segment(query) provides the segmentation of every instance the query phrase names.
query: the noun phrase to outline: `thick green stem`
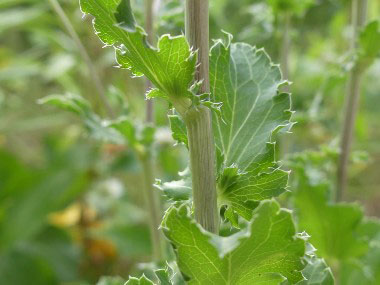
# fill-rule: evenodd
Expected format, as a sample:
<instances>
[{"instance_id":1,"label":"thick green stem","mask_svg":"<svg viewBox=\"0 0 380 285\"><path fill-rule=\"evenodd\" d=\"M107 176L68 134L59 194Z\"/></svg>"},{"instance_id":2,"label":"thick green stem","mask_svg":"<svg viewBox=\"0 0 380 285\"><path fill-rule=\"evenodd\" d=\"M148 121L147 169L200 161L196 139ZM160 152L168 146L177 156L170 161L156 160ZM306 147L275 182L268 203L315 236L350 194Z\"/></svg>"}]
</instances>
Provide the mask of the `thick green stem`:
<instances>
[{"instance_id":1,"label":"thick green stem","mask_svg":"<svg viewBox=\"0 0 380 285\"><path fill-rule=\"evenodd\" d=\"M193 108L188 111L185 121L186 123L188 136L190 156L190 161L192 176L192 181L195 219L207 230L214 233L218 233L219 221L219 215L217 209L217 201L215 179L215 156L215 152L210 111L207 107L201 106L198 108Z\"/></svg>"},{"instance_id":2,"label":"thick green stem","mask_svg":"<svg viewBox=\"0 0 380 285\"><path fill-rule=\"evenodd\" d=\"M74 41L83 59L86 64L93 83L97 89L97 93L99 96L102 103L106 110L109 117L114 118L115 116L113 111L111 107L108 103L105 93L105 89L94 65L91 59L74 28L69 19L66 15L62 8L57 0L49 0L50 3L54 10L57 14L69 34Z\"/></svg>"},{"instance_id":3,"label":"thick green stem","mask_svg":"<svg viewBox=\"0 0 380 285\"><path fill-rule=\"evenodd\" d=\"M353 138L353 134L360 95L360 86L362 71L357 65L350 72L347 88L345 114L343 130L341 138L341 154L339 159L337 177L337 186L336 201L342 201L347 185L347 173L351 146ZM357 44L357 38L359 29L365 24L367 11L367 0L352 0L352 19L353 33L351 41L351 49L354 50Z\"/></svg>"},{"instance_id":4,"label":"thick green stem","mask_svg":"<svg viewBox=\"0 0 380 285\"><path fill-rule=\"evenodd\" d=\"M219 215L217 205L217 196L215 178L215 150L212 127L212 118L210 110L202 105L197 107L191 107L185 114L184 119L187 127L190 156L190 165L192 173L192 181L194 204L195 219L201 224L204 229L217 234L219 230ZM209 31L208 0L186 0L186 35L190 45L193 49L198 51L198 67L195 78L197 80L203 80L200 92L205 93L209 92L210 88L209 81Z\"/></svg>"},{"instance_id":5,"label":"thick green stem","mask_svg":"<svg viewBox=\"0 0 380 285\"><path fill-rule=\"evenodd\" d=\"M152 243L152 259L157 262L162 261L164 256L164 242L162 234L159 229L159 227L161 220L161 206L159 192L153 189L154 180L153 163L151 154L140 155L140 160L142 165L144 185L143 189L144 195L145 206L147 210L151 241Z\"/></svg>"}]
</instances>

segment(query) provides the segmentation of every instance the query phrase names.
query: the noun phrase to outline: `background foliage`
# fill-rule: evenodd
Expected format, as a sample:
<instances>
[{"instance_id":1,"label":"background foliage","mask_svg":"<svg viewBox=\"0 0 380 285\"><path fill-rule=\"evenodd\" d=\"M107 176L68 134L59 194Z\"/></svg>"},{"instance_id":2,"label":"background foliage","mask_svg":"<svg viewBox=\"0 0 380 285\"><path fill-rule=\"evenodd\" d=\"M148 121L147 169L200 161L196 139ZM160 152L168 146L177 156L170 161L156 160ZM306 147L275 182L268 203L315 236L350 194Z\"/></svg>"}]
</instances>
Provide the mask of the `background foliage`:
<instances>
[{"instance_id":1,"label":"background foliage","mask_svg":"<svg viewBox=\"0 0 380 285\"><path fill-rule=\"evenodd\" d=\"M141 193L141 168L132 145L123 146L120 134L105 127L103 119L109 117L76 44L67 32L48 1L30 0L6 0L0 2L0 284L25 284L32 280L37 284L94 284L102 275L119 275L124 278L144 272L151 276L149 260L151 249ZM378 223L363 216L380 217L380 179L378 172L380 165L380 114L377 109L380 104L380 60L375 61L365 73L349 174L349 187L346 197L347 202L357 202L361 205L331 205L334 189L338 141L342 123L345 88L351 57L347 52L349 43L350 1L336 0L304 1L298 6L297 1L210 0L210 19L211 39L223 38L222 29L235 35L234 41L245 41L260 48L264 47L274 62L281 62L283 14L292 12L290 37L292 42L289 54L292 100L295 124L292 129L293 135L278 134L280 141L278 151L286 157L284 164L293 171L289 193L280 199L282 204L294 208L301 229L312 235L311 241L332 268L339 273L342 284L373 284L380 279L379 264L380 257ZM130 78L130 71L116 69L113 49L104 49L93 31L90 17L83 17L76 1L59 1L83 43L104 86L106 98L116 113L130 116L133 121L143 121L145 85L144 78ZM186 148L180 145L175 146L168 127L167 104L164 100L155 100L156 140L155 164L158 171L156 176L165 181L178 179L177 173L184 170L187 161ZM159 34L169 33L177 35L183 31L183 2L162 0L155 27ZM39 99L51 94L66 94L70 97L81 96L77 104L57 102L81 116L37 103ZM341 214L346 223L332 229L309 220L338 219ZM369 20L380 18L379 1L370 1ZM143 23L143 0L132 1L139 22ZM356 237L349 237L337 246L329 241L340 235L351 234L354 228ZM306 204L303 195L311 188L315 196ZM320 201L314 216L309 213L316 200ZM331 239L317 238L322 228Z\"/></svg>"}]
</instances>

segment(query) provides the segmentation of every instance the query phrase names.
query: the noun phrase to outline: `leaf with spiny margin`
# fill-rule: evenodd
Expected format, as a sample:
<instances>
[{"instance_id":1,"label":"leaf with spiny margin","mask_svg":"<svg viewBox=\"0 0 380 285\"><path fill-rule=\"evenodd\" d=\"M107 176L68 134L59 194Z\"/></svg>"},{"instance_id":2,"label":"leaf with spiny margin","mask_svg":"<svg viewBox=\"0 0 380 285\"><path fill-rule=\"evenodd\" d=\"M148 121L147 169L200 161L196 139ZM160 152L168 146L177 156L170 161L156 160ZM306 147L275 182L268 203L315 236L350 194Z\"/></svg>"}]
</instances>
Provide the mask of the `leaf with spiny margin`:
<instances>
[{"instance_id":1,"label":"leaf with spiny margin","mask_svg":"<svg viewBox=\"0 0 380 285\"><path fill-rule=\"evenodd\" d=\"M302 272L306 280L297 283L297 285L334 285L334 277L333 277L331 269L329 268L324 260L315 256L314 256L307 258L307 265L303 271Z\"/></svg>"},{"instance_id":2,"label":"leaf with spiny margin","mask_svg":"<svg viewBox=\"0 0 380 285\"><path fill-rule=\"evenodd\" d=\"M306 279L297 283L297 285L334 285L334 278L331 270L326 263L323 258L318 258L315 254L316 249L312 245L308 243L307 246L307 251L305 255L304 259L307 265L302 272L305 278ZM308 239L310 237L306 234ZM281 285L287 285L285 283Z\"/></svg>"},{"instance_id":3,"label":"leaf with spiny margin","mask_svg":"<svg viewBox=\"0 0 380 285\"><path fill-rule=\"evenodd\" d=\"M365 68L369 67L373 62L380 54L380 28L379 21L373 21L368 23L360 33L359 38L358 59L358 63L360 67Z\"/></svg>"},{"instance_id":4,"label":"leaf with spiny margin","mask_svg":"<svg viewBox=\"0 0 380 285\"><path fill-rule=\"evenodd\" d=\"M277 196L284 192L287 186L289 173L277 168L274 162L274 144L267 144L267 149L265 153L260 154L254 162L242 174L237 167L233 166L224 168L222 173L218 182L219 200L219 204L228 206L228 211L236 212L242 217L249 221L252 217L252 210L258 205L260 201ZM233 213L229 212L228 218Z\"/></svg>"},{"instance_id":5,"label":"leaf with spiny margin","mask_svg":"<svg viewBox=\"0 0 380 285\"><path fill-rule=\"evenodd\" d=\"M155 274L159 280L161 285L170 285L173 283L170 280L170 273L166 270L168 269L157 269L159 270L154 270Z\"/></svg>"},{"instance_id":6,"label":"leaf with spiny margin","mask_svg":"<svg viewBox=\"0 0 380 285\"><path fill-rule=\"evenodd\" d=\"M223 102L221 113L222 120L217 116L213 117L216 145L221 151L224 157L224 164L228 166L236 164L241 171L245 171L251 164L256 162L259 155L266 151L266 145L271 139L273 132L283 126L288 125L291 115L289 94L278 94L278 88L283 83L279 66L273 65L264 50L256 48L244 43L225 44L218 40L211 50L210 69L211 92L214 102Z\"/></svg>"},{"instance_id":7,"label":"leaf with spiny margin","mask_svg":"<svg viewBox=\"0 0 380 285\"><path fill-rule=\"evenodd\" d=\"M312 158L308 159L308 156L316 156L315 152L300 154L293 157L291 167L295 173L294 178L293 197L295 208L299 223L299 229L307 232L310 236L310 242L318 249L317 254L329 260L338 259L342 261L352 258L363 256L368 251L368 245L358 234L359 227L363 219L363 210L356 204L343 203L331 204L329 198L329 191L330 183L327 176L321 170L321 166L313 167ZM316 162L320 165L320 160Z\"/></svg>"},{"instance_id":8,"label":"leaf with spiny margin","mask_svg":"<svg viewBox=\"0 0 380 285\"><path fill-rule=\"evenodd\" d=\"M183 171L179 172L180 180L162 183L161 180L156 180L154 187L162 191L169 200L176 201L183 201L191 199L192 195L192 185L191 174L189 168L188 168Z\"/></svg>"},{"instance_id":9,"label":"leaf with spiny margin","mask_svg":"<svg viewBox=\"0 0 380 285\"><path fill-rule=\"evenodd\" d=\"M270 144L273 133L282 128L291 125L289 121L292 113L290 109L290 95L284 93L278 94L278 88L283 83L279 67L272 64L269 57L264 51L243 43L230 43L232 38L229 34L227 43L218 40L211 49L210 74L212 101L217 102L224 102L219 115L213 114L213 121L214 136L219 159L217 167L219 174L218 182L219 198L219 204L234 208L232 209L247 220L251 218L252 210L257 206L259 201L277 196L287 190L288 173L280 170L276 164L274 156L274 143Z\"/></svg>"},{"instance_id":10,"label":"leaf with spiny margin","mask_svg":"<svg viewBox=\"0 0 380 285\"><path fill-rule=\"evenodd\" d=\"M235 211L230 207L228 207L223 214L224 218L230 222L232 226L239 229L240 228L239 221L239 217Z\"/></svg>"},{"instance_id":11,"label":"leaf with spiny margin","mask_svg":"<svg viewBox=\"0 0 380 285\"><path fill-rule=\"evenodd\" d=\"M181 280L176 282L172 280L174 280L176 275L172 268L168 265L163 269L160 269L154 270L154 272L159 282L158 284L163 285L175 285L184 284L181 279L178 280ZM129 277L128 281L124 284L127 285L127 284L134 285L150 285L155 284L154 282L149 279L144 275L143 275L138 279L134 277ZM107 283L103 285L108 285L108 283ZM114 283L110 283L110 285L112 284Z\"/></svg>"},{"instance_id":12,"label":"leaf with spiny margin","mask_svg":"<svg viewBox=\"0 0 380 285\"><path fill-rule=\"evenodd\" d=\"M160 283L160 285L171 285L173 284L172 279L173 278L175 274L172 268L168 265L163 269L159 269L154 271L155 274Z\"/></svg>"},{"instance_id":13,"label":"leaf with spiny margin","mask_svg":"<svg viewBox=\"0 0 380 285\"><path fill-rule=\"evenodd\" d=\"M294 284L304 279L300 271L304 268L302 260L305 252L305 241L296 235L294 224L290 212L280 208L277 202L268 200L263 202L254 212L252 221L246 229L228 237L218 236L205 231L189 216L189 210L185 205L178 208L172 207L166 213L162 223L163 231L172 244L177 254L177 263L186 281L191 284L279 284L287 279L290 284Z\"/></svg>"},{"instance_id":14,"label":"leaf with spiny margin","mask_svg":"<svg viewBox=\"0 0 380 285\"><path fill-rule=\"evenodd\" d=\"M134 277L129 277L129 280L124 284L127 285L154 285L154 283L150 280L143 274L139 279Z\"/></svg>"},{"instance_id":15,"label":"leaf with spiny margin","mask_svg":"<svg viewBox=\"0 0 380 285\"><path fill-rule=\"evenodd\" d=\"M182 143L185 144L186 147L188 147L188 143L187 132L186 127L182 119L177 115L168 115L169 120L173 138L174 139L180 144Z\"/></svg>"},{"instance_id":16,"label":"leaf with spiny margin","mask_svg":"<svg viewBox=\"0 0 380 285\"><path fill-rule=\"evenodd\" d=\"M182 97L190 97L191 93L189 89L194 78L194 74L196 67L196 56L190 49L188 43L183 35L175 37L164 35L159 39L157 49L150 46L146 40L146 35L143 29L135 23L129 0L80 0L80 5L83 12L94 16L94 27L98 36L106 45L113 46L116 50L116 56L120 67L129 69L137 76L145 75L160 91L150 91L157 95L165 95L171 100L175 101Z\"/></svg>"},{"instance_id":17,"label":"leaf with spiny margin","mask_svg":"<svg viewBox=\"0 0 380 285\"><path fill-rule=\"evenodd\" d=\"M104 120L103 120L96 114L92 110L89 102L80 96L68 93L64 95L50 95L38 100L38 104L48 104L53 105L57 107L74 113L80 116L82 120L90 135L94 138L98 140L119 144L123 144L123 139L116 131L111 128L110 129Z\"/></svg>"}]
</instances>

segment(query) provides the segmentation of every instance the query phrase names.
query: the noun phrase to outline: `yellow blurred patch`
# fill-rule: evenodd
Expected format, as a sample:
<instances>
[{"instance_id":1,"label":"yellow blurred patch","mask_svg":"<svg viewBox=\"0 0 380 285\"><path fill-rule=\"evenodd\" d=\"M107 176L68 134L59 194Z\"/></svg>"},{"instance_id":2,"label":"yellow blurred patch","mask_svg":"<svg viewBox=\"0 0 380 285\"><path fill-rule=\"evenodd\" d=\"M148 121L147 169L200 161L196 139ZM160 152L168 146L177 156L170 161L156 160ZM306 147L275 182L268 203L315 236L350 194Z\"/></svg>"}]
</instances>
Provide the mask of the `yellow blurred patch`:
<instances>
[{"instance_id":1,"label":"yellow blurred patch","mask_svg":"<svg viewBox=\"0 0 380 285\"><path fill-rule=\"evenodd\" d=\"M108 259L112 259L116 257L116 249L114 245L110 242L106 240L89 240L87 246L88 246L87 250L93 261L97 262L101 262L106 260Z\"/></svg>"},{"instance_id":2,"label":"yellow blurred patch","mask_svg":"<svg viewBox=\"0 0 380 285\"><path fill-rule=\"evenodd\" d=\"M81 207L79 203L74 203L62 211L53 213L48 216L48 219L50 223L56 226L63 227L67 227L76 225L80 221L81 215Z\"/></svg>"}]
</instances>

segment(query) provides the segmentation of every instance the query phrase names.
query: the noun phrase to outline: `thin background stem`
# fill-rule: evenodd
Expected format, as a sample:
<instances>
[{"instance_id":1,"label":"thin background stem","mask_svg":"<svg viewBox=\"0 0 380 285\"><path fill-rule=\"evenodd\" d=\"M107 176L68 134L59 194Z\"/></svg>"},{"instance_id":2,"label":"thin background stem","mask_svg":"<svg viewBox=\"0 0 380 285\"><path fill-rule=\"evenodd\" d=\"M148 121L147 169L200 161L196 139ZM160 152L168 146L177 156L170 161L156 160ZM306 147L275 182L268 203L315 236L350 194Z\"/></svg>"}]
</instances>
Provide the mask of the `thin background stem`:
<instances>
[{"instance_id":1,"label":"thin background stem","mask_svg":"<svg viewBox=\"0 0 380 285\"><path fill-rule=\"evenodd\" d=\"M69 19L65 13L61 6L57 0L49 0L52 7L60 19L69 34L74 41L81 55L87 66L90 75L93 82L94 83L101 101L106 110L107 114L110 118L114 118L115 115L111 107L108 103L106 98L104 85L101 81L96 69L90 57L80 39Z\"/></svg>"},{"instance_id":2,"label":"thin background stem","mask_svg":"<svg viewBox=\"0 0 380 285\"><path fill-rule=\"evenodd\" d=\"M159 229L161 218L161 204L159 192L153 188L154 176L153 149L148 149L145 155L140 158L143 167L144 187L144 195L147 213L148 213L150 233L152 245L152 260L158 262L164 260L165 250L165 243L162 234ZM150 44L154 45L154 30L153 26L154 22L154 0L145 0L145 27L147 35L147 39ZM146 122L153 124L154 122L154 115L153 100L146 100ZM147 78L146 83L148 89L152 87L151 83Z\"/></svg>"},{"instance_id":3,"label":"thin background stem","mask_svg":"<svg viewBox=\"0 0 380 285\"><path fill-rule=\"evenodd\" d=\"M291 41L290 34L291 25L290 20L291 22L291 16L290 12L286 12L283 16L282 20L283 27L283 31L281 47L280 55L281 67L282 75L284 80L289 80L290 75L289 66L289 57ZM284 86L284 92L289 92L289 86L288 85Z\"/></svg>"},{"instance_id":4,"label":"thin background stem","mask_svg":"<svg viewBox=\"0 0 380 285\"><path fill-rule=\"evenodd\" d=\"M359 103L360 91L362 72L358 66L356 66L350 71L347 88L345 114L343 130L341 138L341 154L339 159L337 177L337 186L336 201L340 201L343 199L347 186L347 174L351 147L352 143L357 111ZM366 23L367 7L367 0L352 0L352 27L353 31L350 46L351 50L354 50L357 46L358 31Z\"/></svg>"},{"instance_id":5,"label":"thin background stem","mask_svg":"<svg viewBox=\"0 0 380 285\"><path fill-rule=\"evenodd\" d=\"M154 34L153 30L154 16L154 0L146 0L145 3L145 28L147 35L147 39L149 43L153 45L154 43ZM147 100L146 105L146 121L149 122L153 122L154 118L154 111L153 100ZM150 89L152 86L151 82L147 79L146 81L147 89Z\"/></svg>"},{"instance_id":6,"label":"thin background stem","mask_svg":"<svg viewBox=\"0 0 380 285\"><path fill-rule=\"evenodd\" d=\"M290 76L289 65L289 59L291 43L291 39L290 35L291 29L291 12L286 12L280 17L281 25L283 26L282 30L282 34L280 54L280 64L283 80L289 80ZM285 155L289 152L290 144L290 140L288 136L285 135L281 137L280 146L280 154ZM290 92L290 87L286 84L287 85L283 86L281 91L286 92Z\"/></svg>"}]
</instances>

